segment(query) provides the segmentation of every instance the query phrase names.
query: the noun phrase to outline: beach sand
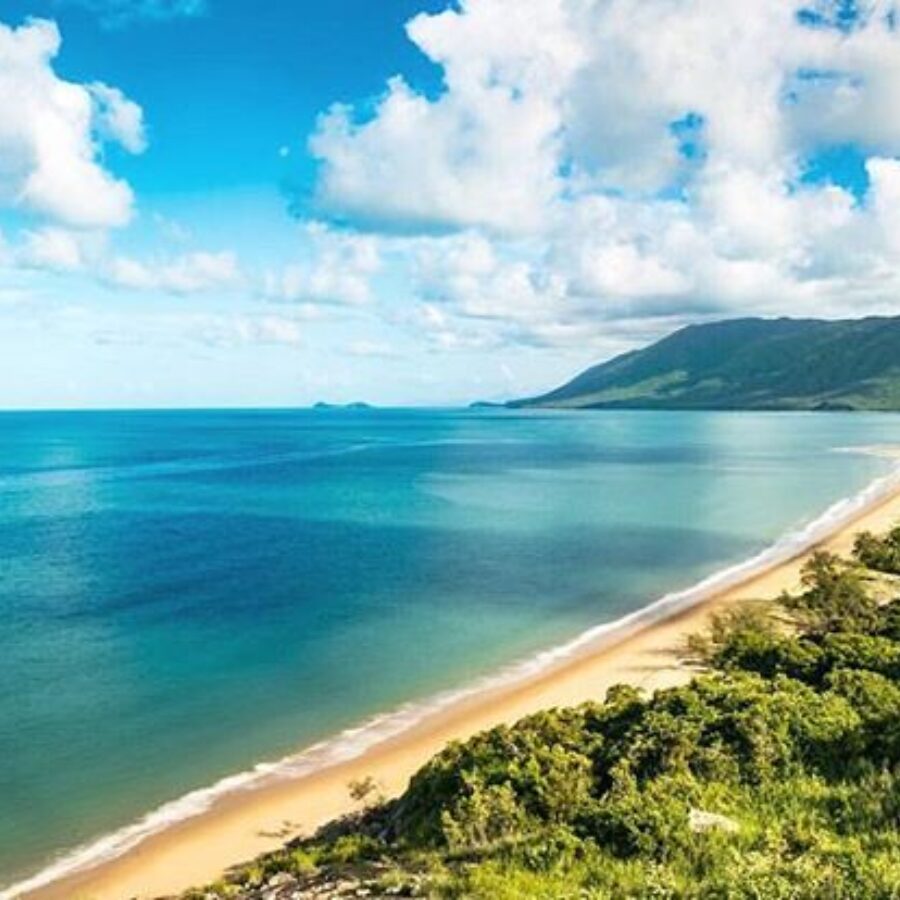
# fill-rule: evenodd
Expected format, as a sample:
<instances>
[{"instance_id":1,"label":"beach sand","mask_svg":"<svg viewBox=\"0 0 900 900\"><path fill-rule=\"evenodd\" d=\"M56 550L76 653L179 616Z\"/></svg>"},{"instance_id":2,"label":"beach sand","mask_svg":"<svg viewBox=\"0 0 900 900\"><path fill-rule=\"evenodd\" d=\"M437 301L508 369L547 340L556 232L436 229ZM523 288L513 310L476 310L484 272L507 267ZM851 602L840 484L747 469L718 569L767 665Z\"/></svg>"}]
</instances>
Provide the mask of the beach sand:
<instances>
[{"instance_id":1,"label":"beach sand","mask_svg":"<svg viewBox=\"0 0 900 900\"><path fill-rule=\"evenodd\" d=\"M588 699L602 700L609 686L626 682L650 691L687 681L693 673L680 657L687 636L703 629L711 613L739 600L770 598L798 586L800 568L812 548L789 561L780 563L679 613L629 635L611 645L589 648L520 682L507 684L465 699L427 717L398 736L371 747L359 757L307 775L223 796L207 811L147 839L120 857L21 896L48 900L121 900L168 895L215 880L229 867L281 846L289 837L313 832L318 826L355 808L348 794L349 782L371 776L387 796L400 794L415 771L449 741L463 738L500 723L511 723L540 709L577 704ZM847 554L857 531L883 532L900 520L900 491L900 486L816 546Z\"/></svg>"}]
</instances>

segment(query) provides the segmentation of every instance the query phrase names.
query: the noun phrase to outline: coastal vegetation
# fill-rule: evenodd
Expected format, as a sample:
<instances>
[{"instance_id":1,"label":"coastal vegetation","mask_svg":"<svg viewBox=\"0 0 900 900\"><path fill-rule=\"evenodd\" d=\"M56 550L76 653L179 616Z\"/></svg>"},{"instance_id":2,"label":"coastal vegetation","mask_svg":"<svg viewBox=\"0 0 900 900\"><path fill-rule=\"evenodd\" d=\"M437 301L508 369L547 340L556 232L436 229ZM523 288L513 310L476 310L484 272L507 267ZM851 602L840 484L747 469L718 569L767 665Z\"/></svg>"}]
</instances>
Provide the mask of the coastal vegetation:
<instances>
[{"instance_id":1,"label":"coastal vegetation","mask_svg":"<svg viewBox=\"0 0 900 900\"><path fill-rule=\"evenodd\" d=\"M690 683L646 697L630 686L612 688L603 702L546 711L448 746L416 773L402 797L385 803L369 781L352 786L361 811L234 872L222 883L189 893L186 898L425 896L452 898L788 898L900 898L900 581L900 530L883 537L859 535L851 560L820 552L808 559L798 592L734 607L713 617L707 631L692 638L683 653L698 672Z\"/></svg>"},{"instance_id":2,"label":"coastal vegetation","mask_svg":"<svg viewBox=\"0 0 900 900\"><path fill-rule=\"evenodd\" d=\"M861 564L873 570L890 574L900 575L900 525L881 538L866 532L857 535L854 548L854 554Z\"/></svg>"},{"instance_id":3,"label":"coastal vegetation","mask_svg":"<svg viewBox=\"0 0 900 900\"><path fill-rule=\"evenodd\" d=\"M510 404L515 407L692 409L827 410L900 410L900 317L838 321L781 319L740 319L686 327L644 349L631 352L591 368L550 393Z\"/></svg>"}]
</instances>

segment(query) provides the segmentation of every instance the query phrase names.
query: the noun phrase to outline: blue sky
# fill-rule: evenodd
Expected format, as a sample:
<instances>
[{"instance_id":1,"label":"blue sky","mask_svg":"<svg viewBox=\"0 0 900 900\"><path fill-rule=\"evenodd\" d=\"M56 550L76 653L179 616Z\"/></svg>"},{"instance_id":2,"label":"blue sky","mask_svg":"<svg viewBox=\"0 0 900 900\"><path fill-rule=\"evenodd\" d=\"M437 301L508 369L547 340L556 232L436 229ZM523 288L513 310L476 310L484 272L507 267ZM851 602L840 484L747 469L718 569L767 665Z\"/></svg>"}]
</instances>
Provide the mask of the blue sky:
<instances>
[{"instance_id":1,"label":"blue sky","mask_svg":"<svg viewBox=\"0 0 900 900\"><path fill-rule=\"evenodd\" d=\"M520 395L552 386L581 367L695 321L751 314L848 316L898 311L900 156L900 54L893 3L766 0L747 6L702 0L627 0L617 4L554 0L337 0L326 3L231 0L5 0L0 9L0 346L10 374L0 386L0 408L297 405L323 400L435 405Z\"/></svg>"},{"instance_id":2,"label":"blue sky","mask_svg":"<svg viewBox=\"0 0 900 900\"><path fill-rule=\"evenodd\" d=\"M150 140L147 152L138 158L120 157L116 167L147 200L214 191L244 189L269 190L286 176L311 180L311 161L297 153L292 167L284 166L277 153L282 146L301 147L314 127L317 115L333 102L377 95L390 75L402 70L417 84L434 90L441 74L406 39L402 25L416 12L443 4L401 0L373 3L366 0L337 0L327 3L268 3L261 7L246 0L209 0L197 14L161 19L135 12L124 21L111 22L91 9L140 7L133 3L81 3L76 0L6 0L4 20L15 25L31 17L48 17L58 22L64 42L55 67L61 77L78 82L100 80L120 88L145 109Z\"/></svg>"}]
</instances>

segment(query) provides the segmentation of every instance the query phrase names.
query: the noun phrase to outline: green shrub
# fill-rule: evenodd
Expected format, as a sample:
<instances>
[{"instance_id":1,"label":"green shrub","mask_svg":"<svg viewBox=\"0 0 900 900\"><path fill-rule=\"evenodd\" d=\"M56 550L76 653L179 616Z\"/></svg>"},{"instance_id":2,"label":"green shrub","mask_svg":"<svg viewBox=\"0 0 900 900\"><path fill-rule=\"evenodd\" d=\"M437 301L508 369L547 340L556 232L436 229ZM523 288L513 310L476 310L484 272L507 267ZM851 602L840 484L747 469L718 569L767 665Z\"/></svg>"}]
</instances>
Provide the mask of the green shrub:
<instances>
[{"instance_id":1,"label":"green shrub","mask_svg":"<svg viewBox=\"0 0 900 900\"><path fill-rule=\"evenodd\" d=\"M812 634L830 633L843 631L872 633L878 626L878 603L868 594L860 567L848 563L833 554L821 551L813 554L802 570L802 591L795 596L784 595L781 600L783 606L793 614L806 632Z\"/></svg>"},{"instance_id":2,"label":"green shrub","mask_svg":"<svg viewBox=\"0 0 900 900\"><path fill-rule=\"evenodd\" d=\"M886 535L878 538L869 532L860 533L856 538L853 551L854 556L861 564L870 569L893 574L900 574L900 527L895 527Z\"/></svg>"}]
</instances>

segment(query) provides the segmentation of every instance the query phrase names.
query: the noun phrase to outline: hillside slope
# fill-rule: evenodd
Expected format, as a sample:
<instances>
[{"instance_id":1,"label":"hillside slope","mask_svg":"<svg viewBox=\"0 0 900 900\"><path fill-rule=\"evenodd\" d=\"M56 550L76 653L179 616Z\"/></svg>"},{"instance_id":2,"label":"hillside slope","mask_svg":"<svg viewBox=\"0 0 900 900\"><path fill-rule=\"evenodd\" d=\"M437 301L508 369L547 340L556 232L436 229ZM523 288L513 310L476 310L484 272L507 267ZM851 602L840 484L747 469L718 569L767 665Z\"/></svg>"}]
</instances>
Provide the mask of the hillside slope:
<instances>
[{"instance_id":1,"label":"hillside slope","mask_svg":"<svg viewBox=\"0 0 900 900\"><path fill-rule=\"evenodd\" d=\"M591 368L559 388L544 395L510 403L514 407L696 409L747 409L814 410L825 409L900 410L900 317L837 321L777 319L739 319L685 328L644 349L628 353Z\"/></svg>"}]
</instances>

